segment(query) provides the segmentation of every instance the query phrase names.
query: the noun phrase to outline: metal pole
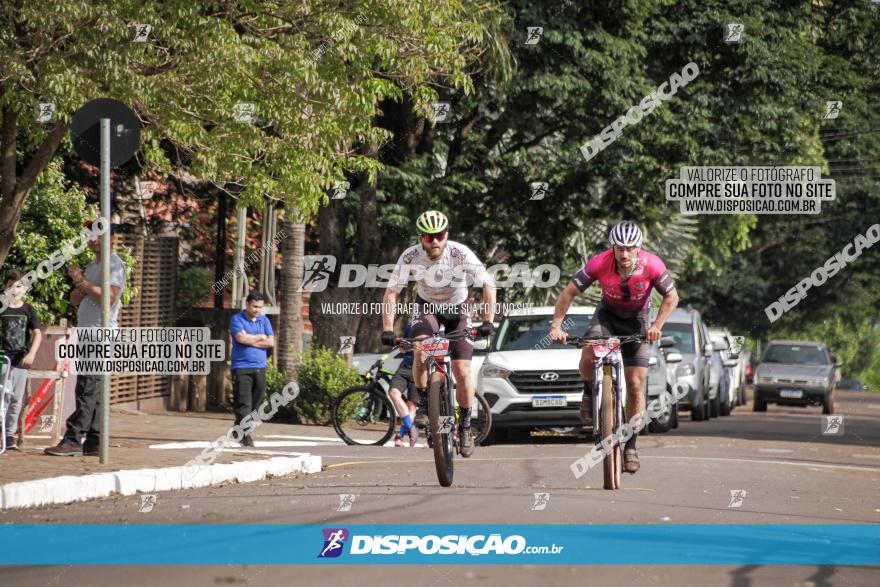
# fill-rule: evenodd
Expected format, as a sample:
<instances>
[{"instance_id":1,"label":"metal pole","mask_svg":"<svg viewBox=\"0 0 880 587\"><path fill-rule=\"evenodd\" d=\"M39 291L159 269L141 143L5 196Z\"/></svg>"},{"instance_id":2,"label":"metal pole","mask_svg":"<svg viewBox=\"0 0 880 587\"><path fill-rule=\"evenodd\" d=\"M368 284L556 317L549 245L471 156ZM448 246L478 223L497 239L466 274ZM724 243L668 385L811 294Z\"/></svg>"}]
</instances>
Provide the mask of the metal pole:
<instances>
[{"instance_id":1,"label":"metal pole","mask_svg":"<svg viewBox=\"0 0 880 587\"><path fill-rule=\"evenodd\" d=\"M102 328L110 328L110 252L111 244L110 221L110 140L111 120L103 117L100 121L101 141L101 164L100 175L101 197L101 213L106 229L102 235L101 258L101 300ZM107 372L102 377L101 411L100 464L109 464L109 441L110 425L109 421L110 387L110 376Z\"/></svg>"}]
</instances>

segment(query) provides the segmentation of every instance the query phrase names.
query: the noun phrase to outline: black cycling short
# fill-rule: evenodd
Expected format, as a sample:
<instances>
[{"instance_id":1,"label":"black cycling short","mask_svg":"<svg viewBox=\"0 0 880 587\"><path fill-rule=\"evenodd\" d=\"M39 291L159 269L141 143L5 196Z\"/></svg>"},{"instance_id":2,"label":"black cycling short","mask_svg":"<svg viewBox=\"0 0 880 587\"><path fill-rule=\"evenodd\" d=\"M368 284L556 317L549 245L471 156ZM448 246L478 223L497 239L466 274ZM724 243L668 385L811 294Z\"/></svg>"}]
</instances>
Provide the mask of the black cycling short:
<instances>
[{"instance_id":1,"label":"black cycling short","mask_svg":"<svg viewBox=\"0 0 880 587\"><path fill-rule=\"evenodd\" d=\"M411 326L412 338L425 335L430 336L436 334L442 325L447 333L460 330L468 330L472 327L470 316L465 303L457 305L453 313L441 313L437 314L429 313L434 305L417 296ZM473 340L463 338L458 340L450 341L450 356L452 360L470 360L473 355Z\"/></svg>"},{"instance_id":2,"label":"black cycling short","mask_svg":"<svg viewBox=\"0 0 880 587\"><path fill-rule=\"evenodd\" d=\"M411 367L400 366L390 380L390 388L400 390L403 399L411 402L415 404L419 403L418 391L414 380Z\"/></svg>"},{"instance_id":3,"label":"black cycling short","mask_svg":"<svg viewBox=\"0 0 880 587\"><path fill-rule=\"evenodd\" d=\"M622 318L607 309L600 307L593 316L584 336L588 338L613 336L622 337L635 334L645 335L647 328L647 311L643 312L633 318ZM650 343L645 342L639 343L631 342L622 345L621 350L624 367L634 366L649 367Z\"/></svg>"}]
</instances>

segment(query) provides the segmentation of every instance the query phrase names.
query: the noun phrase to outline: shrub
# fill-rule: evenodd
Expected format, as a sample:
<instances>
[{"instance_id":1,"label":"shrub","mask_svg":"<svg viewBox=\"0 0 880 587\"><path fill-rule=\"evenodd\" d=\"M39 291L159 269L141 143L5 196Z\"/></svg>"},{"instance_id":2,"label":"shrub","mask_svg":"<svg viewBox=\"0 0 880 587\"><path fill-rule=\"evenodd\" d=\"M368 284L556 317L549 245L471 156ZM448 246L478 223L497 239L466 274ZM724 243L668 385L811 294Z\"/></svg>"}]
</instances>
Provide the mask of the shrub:
<instances>
[{"instance_id":1,"label":"shrub","mask_svg":"<svg viewBox=\"0 0 880 587\"><path fill-rule=\"evenodd\" d=\"M297 366L297 380L300 387L300 395L294 403L297 416L302 420L306 420L319 425L328 425L331 421L332 403L339 394L350 387L362 384L363 379L355 368L348 366L344 359L336 355L329 349L322 347L311 347L301 356Z\"/></svg>"}]
</instances>

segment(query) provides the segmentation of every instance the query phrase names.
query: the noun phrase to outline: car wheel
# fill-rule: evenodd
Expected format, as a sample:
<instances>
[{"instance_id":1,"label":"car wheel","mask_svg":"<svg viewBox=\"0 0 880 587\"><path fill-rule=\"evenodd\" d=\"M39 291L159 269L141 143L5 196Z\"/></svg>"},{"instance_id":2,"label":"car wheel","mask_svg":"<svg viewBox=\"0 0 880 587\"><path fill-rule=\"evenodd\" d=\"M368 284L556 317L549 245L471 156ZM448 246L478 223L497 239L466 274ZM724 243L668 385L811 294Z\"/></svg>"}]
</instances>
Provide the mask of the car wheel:
<instances>
[{"instance_id":1,"label":"car wheel","mask_svg":"<svg viewBox=\"0 0 880 587\"><path fill-rule=\"evenodd\" d=\"M732 402L730 402L730 393L729 390L727 396L721 402L719 408L719 412L721 416L730 416L732 409Z\"/></svg>"},{"instance_id":2,"label":"car wheel","mask_svg":"<svg viewBox=\"0 0 880 587\"><path fill-rule=\"evenodd\" d=\"M704 421L708 419L708 406L704 396L701 399L699 406L695 405L691 407L691 417L692 421Z\"/></svg>"},{"instance_id":3,"label":"car wheel","mask_svg":"<svg viewBox=\"0 0 880 587\"><path fill-rule=\"evenodd\" d=\"M713 400L710 399L710 418L715 418L719 417L720 411L720 390L716 392L715 399Z\"/></svg>"},{"instance_id":4,"label":"car wheel","mask_svg":"<svg viewBox=\"0 0 880 587\"><path fill-rule=\"evenodd\" d=\"M673 406L668 406L658 418L652 420L646 428L650 428L651 433L666 433L672 428L673 410Z\"/></svg>"},{"instance_id":5,"label":"car wheel","mask_svg":"<svg viewBox=\"0 0 880 587\"><path fill-rule=\"evenodd\" d=\"M823 407L822 412L826 415L830 415L834 413L834 408L833 391L826 394L823 400L822 407Z\"/></svg>"},{"instance_id":6,"label":"car wheel","mask_svg":"<svg viewBox=\"0 0 880 587\"><path fill-rule=\"evenodd\" d=\"M757 391L755 391L753 405L753 412L767 412L767 403L760 396Z\"/></svg>"}]
</instances>

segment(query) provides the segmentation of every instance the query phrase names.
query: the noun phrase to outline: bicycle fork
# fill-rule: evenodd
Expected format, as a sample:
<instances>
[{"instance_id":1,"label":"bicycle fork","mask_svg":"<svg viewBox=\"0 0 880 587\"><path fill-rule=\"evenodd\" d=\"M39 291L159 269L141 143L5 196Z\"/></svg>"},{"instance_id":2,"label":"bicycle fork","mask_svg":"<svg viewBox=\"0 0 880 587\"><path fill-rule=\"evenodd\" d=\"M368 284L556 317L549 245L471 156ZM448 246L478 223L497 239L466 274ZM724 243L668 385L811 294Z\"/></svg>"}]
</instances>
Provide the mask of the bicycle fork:
<instances>
[{"instance_id":1,"label":"bicycle fork","mask_svg":"<svg viewBox=\"0 0 880 587\"><path fill-rule=\"evenodd\" d=\"M593 435L595 441L599 442L603 440L600 436L599 415L603 393L614 393L616 397L613 432L617 430L624 420L623 397L625 393L624 373L620 361L608 361L603 357L594 364L593 413ZM613 389L603 390L604 375L610 375L613 383Z\"/></svg>"}]
</instances>

